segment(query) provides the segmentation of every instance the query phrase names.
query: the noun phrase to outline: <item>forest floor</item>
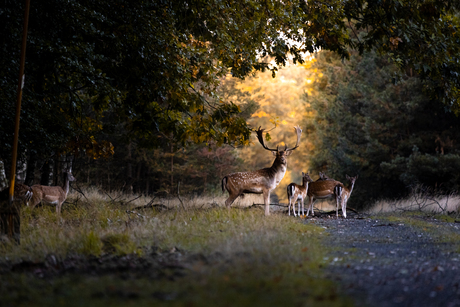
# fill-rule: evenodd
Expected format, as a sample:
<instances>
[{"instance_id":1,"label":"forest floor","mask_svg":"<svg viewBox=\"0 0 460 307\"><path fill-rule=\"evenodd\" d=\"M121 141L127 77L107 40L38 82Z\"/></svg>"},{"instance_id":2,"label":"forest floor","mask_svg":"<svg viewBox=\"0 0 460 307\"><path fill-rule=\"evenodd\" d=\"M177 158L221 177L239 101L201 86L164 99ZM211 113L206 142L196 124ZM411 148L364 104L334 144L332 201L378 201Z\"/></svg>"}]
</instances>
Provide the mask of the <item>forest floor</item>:
<instances>
[{"instance_id":1,"label":"forest floor","mask_svg":"<svg viewBox=\"0 0 460 307\"><path fill-rule=\"evenodd\" d=\"M373 215L352 214L346 219L325 214L303 220L278 212L266 219L260 209L215 209L163 213L152 213L151 219L139 218L138 234L162 244L145 247L138 253L116 253L117 246L98 254L43 252L43 256L35 258L37 242L27 238L27 232L33 232L32 228L24 228L22 247L5 247L0 262L0 306L107 306L149 306L153 303L158 306L407 306L460 306L460 226L452 217L411 212ZM38 217L32 217L28 223L35 228L55 223L59 229L75 227L74 232L81 228L82 220L69 221L73 212L69 210L68 221L52 222L39 222L40 218L53 215L37 211ZM96 244L106 244L107 238L94 236L93 229L86 238L87 249ZM129 232L129 224L121 219L119 226L125 225L121 233ZM17 248L23 256L9 256ZM95 218L85 214L85 218L93 223ZM160 237L160 227L166 232ZM54 245L44 240L42 244Z\"/></svg>"}]
</instances>

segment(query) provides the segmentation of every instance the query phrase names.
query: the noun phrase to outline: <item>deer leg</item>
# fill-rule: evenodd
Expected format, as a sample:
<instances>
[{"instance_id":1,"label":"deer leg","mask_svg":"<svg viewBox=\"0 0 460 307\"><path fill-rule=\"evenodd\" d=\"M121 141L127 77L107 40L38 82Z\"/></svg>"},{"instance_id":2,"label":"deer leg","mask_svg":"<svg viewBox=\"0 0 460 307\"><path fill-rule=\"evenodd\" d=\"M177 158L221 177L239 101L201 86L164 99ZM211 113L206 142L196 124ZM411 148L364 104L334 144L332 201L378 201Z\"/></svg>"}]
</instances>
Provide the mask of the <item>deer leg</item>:
<instances>
[{"instance_id":1,"label":"deer leg","mask_svg":"<svg viewBox=\"0 0 460 307\"><path fill-rule=\"evenodd\" d=\"M307 217L311 208L312 216L314 216L313 206L314 202L314 198L312 197L310 197L309 200L309 206L307 212Z\"/></svg>"},{"instance_id":2,"label":"deer leg","mask_svg":"<svg viewBox=\"0 0 460 307\"><path fill-rule=\"evenodd\" d=\"M293 208L293 212L295 217L297 216L295 211L295 207L297 202L297 195L295 192L293 196L292 195L293 202L292 206ZM300 214L300 212L298 209L298 214Z\"/></svg>"},{"instance_id":3,"label":"deer leg","mask_svg":"<svg viewBox=\"0 0 460 307\"><path fill-rule=\"evenodd\" d=\"M266 190L268 191L263 191L264 202L265 208L265 216L271 215L270 214L269 209L270 191L271 190Z\"/></svg>"},{"instance_id":4,"label":"deer leg","mask_svg":"<svg viewBox=\"0 0 460 307\"><path fill-rule=\"evenodd\" d=\"M336 198L336 218L338 218L338 211L340 199L338 198Z\"/></svg>"},{"instance_id":5,"label":"deer leg","mask_svg":"<svg viewBox=\"0 0 460 307\"><path fill-rule=\"evenodd\" d=\"M299 211L300 209L300 202L301 200L302 206L302 216L306 215L305 214L304 209L304 198L300 198L302 199L300 200L299 201Z\"/></svg>"},{"instance_id":6,"label":"deer leg","mask_svg":"<svg viewBox=\"0 0 460 307\"><path fill-rule=\"evenodd\" d=\"M288 216L290 216L291 210L291 199L288 194L289 203L288 210ZM295 214L295 210L293 210L294 212Z\"/></svg>"},{"instance_id":7,"label":"deer leg","mask_svg":"<svg viewBox=\"0 0 460 307\"><path fill-rule=\"evenodd\" d=\"M336 207L335 212L335 217L338 218L339 218L339 205L342 201L342 197L340 197L340 191L341 190L337 189L338 190L335 196Z\"/></svg>"},{"instance_id":8,"label":"deer leg","mask_svg":"<svg viewBox=\"0 0 460 307\"><path fill-rule=\"evenodd\" d=\"M240 194L230 194L228 198L225 202L225 206L229 209L230 209L230 207L235 200L239 195Z\"/></svg>"},{"instance_id":9,"label":"deer leg","mask_svg":"<svg viewBox=\"0 0 460 307\"><path fill-rule=\"evenodd\" d=\"M342 199L341 197L341 202L343 217L346 218L346 210L347 200L348 200L346 197Z\"/></svg>"},{"instance_id":10,"label":"deer leg","mask_svg":"<svg viewBox=\"0 0 460 307\"><path fill-rule=\"evenodd\" d=\"M292 204L292 209L294 217L298 216L297 215L295 209L296 202L294 197L290 198L293 199Z\"/></svg>"},{"instance_id":11,"label":"deer leg","mask_svg":"<svg viewBox=\"0 0 460 307\"><path fill-rule=\"evenodd\" d=\"M311 200L309 197L308 200L309 201L307 207L307 212L306 216L308 216L309 215L310 207L309 207Z\"/></svg>"}]
</instances>

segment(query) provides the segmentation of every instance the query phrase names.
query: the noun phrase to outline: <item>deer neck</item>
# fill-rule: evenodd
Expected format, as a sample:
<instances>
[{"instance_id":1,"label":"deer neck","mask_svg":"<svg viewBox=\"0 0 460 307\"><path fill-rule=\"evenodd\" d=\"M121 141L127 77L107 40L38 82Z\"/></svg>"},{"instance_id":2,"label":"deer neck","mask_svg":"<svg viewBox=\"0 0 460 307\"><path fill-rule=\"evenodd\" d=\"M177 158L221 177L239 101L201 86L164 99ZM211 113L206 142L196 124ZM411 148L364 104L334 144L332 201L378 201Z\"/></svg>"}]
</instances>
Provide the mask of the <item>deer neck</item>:
<instances>
[{"instance_id":1,"label":"deer neck","mask_svg":"<svg viewBox=\"0 0 460 307\"><path fill-rule=\"evenodd\" d=\"M284 157L284 161L279 157L277 157L273 163L271 167L272 170L276 173L285 173L287 168L287 162L285 158Z\"/></svg>"},{"instance_id":2,"label":"deer neck","mask_svg":"<svg viewBox=\"0 0 460 307\"><path fill-rule=\"evenodd\" d=\"M276 157L276 158L272 165L269 169L269 173L271 178L275 179L276 183L276 186L282 180L285 174L287 167L287 162L285 158L283 159L279 157Z\"/></svg>"},{"instance_id":3,"label":"deer neck","mask_svg":"<svg viewBox=\"0 0 460 307\"><path fill-rule=\"evenodd\" d=\"M348 193L350 196L352 192L354 187L354 182L350 182L352 183L349 183L348 188L347 186Z\"/></svg>"},{"instance_id":4,"label":"deer neck","mask_svg":"<svg viewBox=\"0 0 460 307\"><path fill-rule=\"evenodd\" d=\"M68 174L66 173L64 177L64 183L62 187L64 191L66 196L67 196L67 195L69 191L70 183Z\"/></svg>"}]
</instances>

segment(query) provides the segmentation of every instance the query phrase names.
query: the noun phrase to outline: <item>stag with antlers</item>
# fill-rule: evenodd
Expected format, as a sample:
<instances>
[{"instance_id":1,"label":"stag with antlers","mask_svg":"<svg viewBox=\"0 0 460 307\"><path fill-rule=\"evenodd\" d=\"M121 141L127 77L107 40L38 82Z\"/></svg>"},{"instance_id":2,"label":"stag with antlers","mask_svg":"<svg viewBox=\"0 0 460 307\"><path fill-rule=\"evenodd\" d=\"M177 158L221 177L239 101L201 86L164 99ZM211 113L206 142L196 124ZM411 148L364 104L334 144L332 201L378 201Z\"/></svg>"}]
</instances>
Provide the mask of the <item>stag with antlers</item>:
<instances>
[{"instance_id":1,"label":"stag with antlers","mask_svg":"<svg viewBox=\"0 0 460 307\"><path fill-rule=\"evenodd\" d=\"M265 210L265 215L269 216L269 206L270 192L275 189L284 176L287 168L287 158L299 145L302 131L300 126L294 127L297 137L296 145L292 148L288 148L286 144L284 150L280 150L279 148L273 149L268 148L264 143L263 134L264 129L259 128L256 132L259 141L264 149L271 151L276 158L275 159L271 167L249 172L240 172L229 174L222 179L222 191L228 190L229 196L225 203L228 209L236 198L244 194L263 194Z\"/></svg>"}]
</instances>

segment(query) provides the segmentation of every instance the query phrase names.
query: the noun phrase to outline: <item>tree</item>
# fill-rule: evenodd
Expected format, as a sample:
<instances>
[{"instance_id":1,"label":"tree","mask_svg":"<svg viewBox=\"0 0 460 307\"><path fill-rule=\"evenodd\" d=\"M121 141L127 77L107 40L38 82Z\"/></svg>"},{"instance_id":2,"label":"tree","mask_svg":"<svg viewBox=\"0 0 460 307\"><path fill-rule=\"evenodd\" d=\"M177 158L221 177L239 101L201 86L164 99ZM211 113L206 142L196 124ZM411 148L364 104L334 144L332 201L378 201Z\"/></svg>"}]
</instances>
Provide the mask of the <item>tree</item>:
<instances>
[{"instance_id":1,"label":"tree","mask_svg":"<svg viewBox=\"0 0 460 307\"><path fill-rule=\"evenodd\" d=\"M388 55L402 70L395 73L395 81L403 76L407 70L417 74L422 79L425 92L434 100L442 103L456 114L460 114L460 82L458 76L460 72L459 54L460 33L458 32L459 22L458 10L460 6L460 2L436 0L435 1L385 0L383 1L346 1L344 8L345 14L353 27L354 40L350 45L358 49L361 53L365 50L369 51L375 48L382 54Z\"/></svg>"},{"instance_id":2,"label":"tree","mask_svg":"<svg viewBox=\"0 0 460 307\"><path fill-rule=\"evenodd\" d=\"M161 146L166 137L175 145L184 146L193 143L248 145L251 128L241 115L239 106L217 95L220 78L230 72L234 77L243 78L258 70L270 70L273 74L290 59L295 63L302 62L302 52L324 50L336 51L342 59L349 56L348 45L363 51L377 45L382 52L391 52L395 61L403 67L412 67L425 78L427 87L435 89L436 97L455 110L460 93L457 79L458 22L454 14L459 6L458 1L387 0L383 1L302 1L209 0L169 1L114 0L110 2L46 0L31 3L26 70L26 85L23 95L23 115L19 148L23 158L30 160L56 158L64 154L107 155L113 151L111 144L100 138L107 127L102 119L108 117L124 127L123 132L139 140L139 144L146 147ZM0 147L0 159L8 161L12 136L13 103L15 96L22 15L22 7L15 1L5 0L0 12L0 25L2 29L0 52L0 108L5 111L0 115L0 143L8 145ZM350 21L358 29L368 29L368 34L359 40L350 32L346 21ZM263 61L266 56L273 58L275 63Z\"/></svg>"},{"instance_id":3,"label":"tree","mask_svg":"<svg viewBox=\"0 0 460 307\"><path fill-rule=\"evenodd\" d=\"M325 171L332 177L343 180L346 175L359 175L351 202L361 207L368 205L370 200L380 198L393 198L404 195L417 184L449 190L459 188L458 184L460 167L460 146L454 141L460 137L460 122L453 113L446 113L441 104L434 104L423 92L420 77L407 75L396 84L389 82L398 69L387 57L380 56L375 52L367 52L360 56L357 52L351 52L350 61L341 62L339 58L329 52L319 52L314 66L319 70L312 88L312 94L307 97L316 115L311 124L314 128L310 137L315 143L315 151L311 153L311 162L316 171Z\"/></svg>"}]
</instances>

